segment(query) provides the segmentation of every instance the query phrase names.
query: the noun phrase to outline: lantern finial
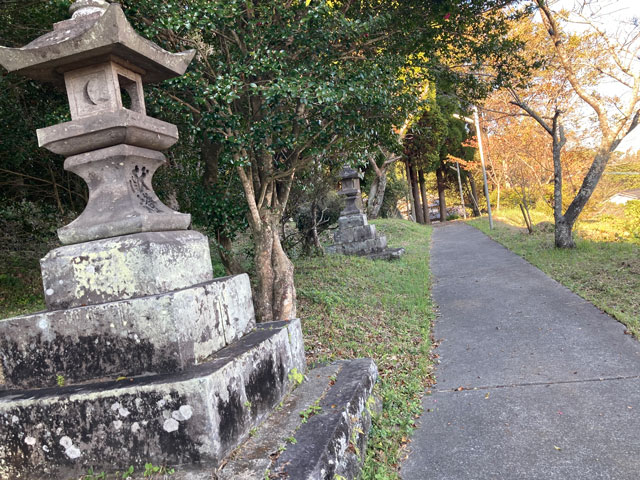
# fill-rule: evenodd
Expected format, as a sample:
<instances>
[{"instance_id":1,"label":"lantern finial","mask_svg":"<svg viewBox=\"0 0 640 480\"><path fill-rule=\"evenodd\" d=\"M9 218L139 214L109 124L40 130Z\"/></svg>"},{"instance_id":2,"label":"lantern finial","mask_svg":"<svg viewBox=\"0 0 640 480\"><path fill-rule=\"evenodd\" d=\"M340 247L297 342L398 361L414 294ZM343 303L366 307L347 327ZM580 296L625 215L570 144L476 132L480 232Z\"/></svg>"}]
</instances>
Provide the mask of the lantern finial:
<instances>
[{"instance_id":1,"label":"lantern finial","mask_svg":"<svg viewBox=\"0 0 640 480\"><path fill-rule=\"evenodd\" d=\"M73 19L97 13L101 14L108 8L109 4L106 0L77 0L70 6L70 13Z\"/></svg>"}]
</instances>

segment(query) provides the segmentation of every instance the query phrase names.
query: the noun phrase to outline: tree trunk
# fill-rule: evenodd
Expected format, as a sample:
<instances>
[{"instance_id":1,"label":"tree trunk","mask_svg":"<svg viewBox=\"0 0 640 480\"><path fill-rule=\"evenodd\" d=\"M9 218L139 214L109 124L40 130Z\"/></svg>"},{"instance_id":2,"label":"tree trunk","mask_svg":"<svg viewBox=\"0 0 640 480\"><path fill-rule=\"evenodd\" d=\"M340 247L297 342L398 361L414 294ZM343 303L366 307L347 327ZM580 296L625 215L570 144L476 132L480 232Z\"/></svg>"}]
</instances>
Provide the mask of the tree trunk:
<instances>
[{"instance_id":1,"label":"tree trunk","mask_svg":"<svg viewBox=\"0 0 640 480\"><path fill-rule=\"evenodd\" d=\"M278 231L277 216L267 213L258 228L251 224L251 228L254 238L256 251L254 257L257 282L255 296L256 315L259 322L267 322L294 318L296 314L296 295L294 283L294 268L292 263L288 258L282 247Z\"/></svg>"},{"instance_id":2,"label":"tree trunk","mask_svg":"<svg viewBox=\"0 0 640 480\"><path fill-rule=\"evenodd\" d=\"M273 320L286 320L296 318L296 291L294 283L294 266L282 247L279 235L276 234L273 239L273 266L275 275L274 279L273 292L274 301L273 316Z\"/></svg>"},{"instance_id":3,"label":"tree trunk","mask_svg":"<svg viewBox=\"0 0 640 480\"><path fill-rule=\"evenodd\" d=\"M439 198L440 223L446 222L447 213L445 195L445 181L444 177L443 164L436 170L437 186Z\"/></svg>"},{"instance_id":4,"label":"tree trunk","mask_svg":"<svg viewBox=\"0 0 640 480\"><path fill-rule=\"evenodd\" d=\"M313 244L317 254L324 255L324 250L320 242L318 232L318 224L317 220L318 206L315 200L312 204L311 212L312 230L312 238Z\"/></svg>"},{"instance_id":5,"label":"tree trunk","mask_svg":"<svg viewBox=\"0 0 640 480\"><path fill-rule=\"evenodd\" d=\"M424 175L424 171L421 169L419 169L418 174L418 178L422 200L423 216L426 224L431 224L428 198L427 196Z\"/></svg>"},{"instance_id":6,"label":"tree trunk","mask_svg":"<svg viewBox=\"0 0 640 480\"><path fill-rule=\"evenodd\" d=\"M409 217L410 220L417 221L416 208L413 191L413 186L411 181L411 177L409 163L410 162L406 161L405 162L406 177L408 186L409 194L409 199L411 210Z\"/></svg>"},{"instance_id":7,"label":"tree trunk","mask_svg":"<svg viewBox=\"0 0 640 480\"><path fill-rule=\"evenodd\" d=\"M467 176L470 185L472 198L473 210L474 216L479 217L481 214L479 207L477 191L476 185L473 176L469 173Z\"/></svg>"},{"instance_id":8,"label":"tree trunk","mask_svg":"<svg viewBox=\"0 0 640 480\"><path fill-rule=\"evenodd\" d=\"M260 323L296 318L296 292L294 284L294 267L282 247L279 231L283 213L286 208L296 169L292 169L290 175L279 184L268 177L273 173L266 170L266 180L261 181L250 165L246 168L238 165L237 169L249 208L247 217L255 248L254 258L256 278L254 297L257 319ZM268 168L272 165L270 159L261 163Z\"/></svg>"},{"instance_id":9,"label":"tree trunk","mask_svg":"<svg viewBox=\"0 0 640 480\"><path fill-rule=\"evenodd\" d=\"M575 248L575 244L572 233L573 224L567 222L563 216L560 220L556 219L555 224L555 246L559 248Z\"/></svg>"},{"instance_id":10,"label":"tree trunk","mask_svg":"<svg viewBox=\"0 0 640 480\"><path fill-rule=\"evenodd\" d=\"M400 157L393 154L380 147L378 147L384 158L382 166L378 167L375 156L369 156L369 161L375 172L376 177L372 183L368 198L367 209L367 213L370 218L376 218L379 216L381 208L382 207L387 184L387 174L388 170Z\"/></svg>"},{"instance_id":11,"label":"tree trunk","mask_svg":"<svg viewBox=\"0 0 640 480\"><path fill-rule=\"evenodd\" d=\"M235 275L246 272L240 263L232 252L232 240L220 233L217 236L217 249L221 260L228 275Z\"/></svg>"},{"instance_id":12,"label":"tree trunk","mask_svg":"<svg viewBox=\"0 0 640 480\"><path fill-rule=\"evenodd\" d=\"M416 172L416 170L409 161L408 166L410 178L410 182L412 193L414 207L414 211L416 218L417 223L423 224L425 223L422 206L420 198L420 194Z\"/></svg>"},{"instance_id":13,"label":"tree trunk","mask_svg":"<svg viewBox=\"0 0 640 480\"><path fill-rule=\"evenodd\" d=\"M203 185L209 187L213 187L217 184L219 176L219 160L222 149L221 144L211 142L206 132L203 132L203 136L201 145L200 156L202 162L204 166Z\"/></svg>"},{"instance_id":14,"label":"tree trunk","mask_svg":"<svg viewBox=\"0 0 640 480\"><path fill-rule=\"evenodd\" d=\"M62 205L60 197L57 183L54 172L50 165L48 165L49 172L51 177L53 187L53 191L54 197L56 201L57 206L60 213L64 213L64 209Z\"/></svg>"},{"instance_id":15,"label":"tree trunk","mask_svg":"<svg viewBox=\"0 0 640 480\"><path fill-rule=\"evenodd\" d=\"M471 198L471 203L473 215L475 217L480 217L480 212L476 197L474 195L474 184L472 184L472 177L470 173L466 178L466 182L464 184L467 195Z\"/></svg>"},{"instance_id":16,"label":"tree trunk","mask_svg":"<svg viewBox=\"0 0 640 480\"><path fill-rule=\"evenodd\" d=\"M381 175L377 175L372 183L368 197L367 212L369 218L374 219L379 217L382 206L387 184L387 169L381 169Z\"/></svg>"}]
</instances>

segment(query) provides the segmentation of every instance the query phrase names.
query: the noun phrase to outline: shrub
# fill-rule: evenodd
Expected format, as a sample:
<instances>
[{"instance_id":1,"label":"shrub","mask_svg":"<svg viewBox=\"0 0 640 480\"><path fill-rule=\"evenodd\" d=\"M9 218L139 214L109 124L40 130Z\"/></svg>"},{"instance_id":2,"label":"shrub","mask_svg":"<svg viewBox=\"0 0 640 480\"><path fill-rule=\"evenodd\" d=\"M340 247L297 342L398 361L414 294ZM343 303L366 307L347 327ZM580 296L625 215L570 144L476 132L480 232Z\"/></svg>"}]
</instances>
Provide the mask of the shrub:
<instances>
[{"instance_id":1,"label":"shrub","mask_svg":"<svg viewBox=\"0 0 640 480\"><path fill-rule=\"evenodd\" d=\"M318 236L337 222L344 204L343 200L335 191L331 191L316 203L316 225ZM306 202L300 206L294 216L296 227L301 237L305 251L310 251L313 247L313 237L312 202Z\"/></svg>"},{"instance_id":2,"label":"shrub","mask_svg":"<svg viewBox=\"0 0 640 480\"><path fill-rule=\"evenodd\" d=\"M635 238L640 238L640 200L633 200L625 203L625 212L626 228L629 233Z\"/></svg>"}]
</instances>

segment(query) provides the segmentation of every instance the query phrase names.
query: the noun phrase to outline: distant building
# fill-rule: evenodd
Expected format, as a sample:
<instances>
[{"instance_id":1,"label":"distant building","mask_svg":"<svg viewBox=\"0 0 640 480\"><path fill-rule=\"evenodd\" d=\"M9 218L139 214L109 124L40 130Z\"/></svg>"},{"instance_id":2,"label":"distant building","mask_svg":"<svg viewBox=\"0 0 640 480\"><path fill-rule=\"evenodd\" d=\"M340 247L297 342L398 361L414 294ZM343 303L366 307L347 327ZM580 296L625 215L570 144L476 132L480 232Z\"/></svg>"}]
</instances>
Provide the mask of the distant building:
<instances>
[{"instance_id":1,"label":"distant building","mask_svg":"<svg viewBox=\"0 0 640 480\"><path fill-rule=\"evenodd\" d=\"M612 196L609 200L609 202L614 203L619 205L623 205L632 200L640 200L640 189L634 189L630 190L627 190L619 192Z\"/></svg>"}]
</instances>

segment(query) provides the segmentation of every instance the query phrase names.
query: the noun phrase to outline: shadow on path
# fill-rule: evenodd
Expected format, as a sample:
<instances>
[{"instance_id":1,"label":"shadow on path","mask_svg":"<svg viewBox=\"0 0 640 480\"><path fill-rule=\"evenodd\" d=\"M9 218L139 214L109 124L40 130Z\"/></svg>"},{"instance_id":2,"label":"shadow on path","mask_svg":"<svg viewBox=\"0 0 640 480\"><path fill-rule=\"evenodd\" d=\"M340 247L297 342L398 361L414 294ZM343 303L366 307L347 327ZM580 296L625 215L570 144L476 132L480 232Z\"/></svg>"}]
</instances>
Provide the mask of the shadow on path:
<instances>
[{"instance_id":1,"label":"shadow on path","mask_svg":"<svg viewBox=\"0 0 640 480\"><path fill-rule=\"evenodd\" d=\"M461 222L434 229L431 257L434 302L440 307L433 335L441 343L437 350L441 363L436 369L437 385L423 401L425 410L411 444L411 453L400 470L403 480L561 479L565 480L640 479L640 343L624 333L625 327L474 228Z\"/></svg>"}]
</instances>

